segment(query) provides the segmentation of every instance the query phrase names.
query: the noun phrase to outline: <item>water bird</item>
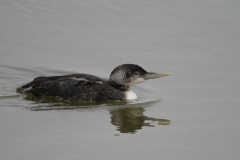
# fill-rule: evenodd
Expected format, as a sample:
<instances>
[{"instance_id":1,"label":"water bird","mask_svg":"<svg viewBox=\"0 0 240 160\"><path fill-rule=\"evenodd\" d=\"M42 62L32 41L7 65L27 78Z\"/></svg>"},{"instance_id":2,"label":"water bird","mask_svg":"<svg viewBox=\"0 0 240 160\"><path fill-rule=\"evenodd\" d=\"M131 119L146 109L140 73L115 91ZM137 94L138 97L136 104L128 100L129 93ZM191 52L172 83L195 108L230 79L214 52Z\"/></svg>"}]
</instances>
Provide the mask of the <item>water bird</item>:
<instances>
[{"instance_id":1,"label":"water bird","mask_svg":"<svg viewBox=\"0 0 240 160\"><path fill-rule=\"evenodd\" d=\"M93 75L85 74L80 73L61 76L37 77L32 81L24 85L19 88L26 92L31 93L35 96L39 96L43 95L50 96L55 96L62 100L73 101L95 101L99 102L102 101L125 100L132 100L137 99L137 95L133 92L129 86L136 84L141 83L147 80L152 79L163 77L172 74L170 73L160 73L148 72L141 67L135 64L122 64L117 67L112 71L108 80L103 79Z\"/></svg>"}]
</instances>

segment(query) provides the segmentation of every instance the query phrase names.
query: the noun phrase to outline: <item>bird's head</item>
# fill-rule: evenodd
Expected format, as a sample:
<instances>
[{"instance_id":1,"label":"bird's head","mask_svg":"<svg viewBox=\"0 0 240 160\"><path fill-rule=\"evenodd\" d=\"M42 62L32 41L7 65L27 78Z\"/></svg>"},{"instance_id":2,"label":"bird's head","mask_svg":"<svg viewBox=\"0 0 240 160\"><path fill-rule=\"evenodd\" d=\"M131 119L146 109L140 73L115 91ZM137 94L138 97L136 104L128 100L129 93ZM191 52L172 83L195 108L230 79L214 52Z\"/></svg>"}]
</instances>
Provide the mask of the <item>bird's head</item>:
<instances>
[{"instance_id":1,"label":"bird's head","mask_svg":"<svg viewBox=\"0 0 240 160\"><path fill-rule=\"evenodd\" d=\"M141 67L135 64L124 64L117 67L111 72L109 81L111 85L119 85L128 86L136 84L141 83L149 79L151 79L163 77L172 74L170 73L160 73L148 72Z\"/></svg>"}]
</instances>

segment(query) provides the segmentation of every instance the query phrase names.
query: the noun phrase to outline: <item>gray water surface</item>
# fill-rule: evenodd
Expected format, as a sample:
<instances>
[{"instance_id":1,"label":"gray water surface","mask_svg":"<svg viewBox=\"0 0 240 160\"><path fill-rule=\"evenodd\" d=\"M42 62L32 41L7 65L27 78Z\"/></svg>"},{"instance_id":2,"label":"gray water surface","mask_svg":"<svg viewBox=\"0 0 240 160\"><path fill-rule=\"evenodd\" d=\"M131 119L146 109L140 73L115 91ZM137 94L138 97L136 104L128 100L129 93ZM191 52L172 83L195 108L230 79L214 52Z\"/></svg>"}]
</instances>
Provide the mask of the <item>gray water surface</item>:
<instances>
[{"instance_id":1,"label":"gray water surface","mask_svg":"<svg viewBox=\"0 0 240 160\"><path fill-rule=\"evenodd\" d=\"M240 87L239 83L240 75L239 71L240 65L240 3L236 0L201 0L163 1L148 0L114 1L110 0L88 1L75 0L61 1L48 0L44 1L22 0L0 1L0 121L0 159L8 160L79 159L120 159L169 159L190 160L215 159L221 160L231 159L238 160L240 156L239 150L240 146ZM27 96L16 91L16 88L39 76L61 75L75 73L87 73L106 78L116 66L125 63L133 63L141 66L148 71L157 72L169 72L173 75L140 84L131 88L139 95L139 100L128 104L105 103L101 104L68 105L63 103L37 102Z\"/></svg>"}]
</instances>

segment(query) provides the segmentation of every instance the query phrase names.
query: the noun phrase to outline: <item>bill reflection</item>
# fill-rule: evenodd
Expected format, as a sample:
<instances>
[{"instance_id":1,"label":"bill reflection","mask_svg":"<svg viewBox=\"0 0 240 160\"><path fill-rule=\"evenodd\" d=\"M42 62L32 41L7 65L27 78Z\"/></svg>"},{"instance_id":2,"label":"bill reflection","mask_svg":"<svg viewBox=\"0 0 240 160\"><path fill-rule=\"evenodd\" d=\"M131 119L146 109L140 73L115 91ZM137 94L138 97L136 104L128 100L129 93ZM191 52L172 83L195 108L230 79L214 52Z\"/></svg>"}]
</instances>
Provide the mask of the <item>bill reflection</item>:
<instances>
[{"instance_id":1,"label":"bill reflection","mask_svg":"<svg viewBox=\"0 0 240 160\"><path fill-rule=\"evenodd\" d=\"M134 133L138 130L142 129L143 126L153 127L155 126L151 124L154 122L158 122L158 125L168 125L172 122L170 120L164 119L159 119L148 117L143 115L144 111L145 111L144 108L138 107L140 108L122 108L115 110L110 111L111 117L111 123L116 126L117 126L117 130L121 132L122 133Z\"/></svg>"}]
</instances>

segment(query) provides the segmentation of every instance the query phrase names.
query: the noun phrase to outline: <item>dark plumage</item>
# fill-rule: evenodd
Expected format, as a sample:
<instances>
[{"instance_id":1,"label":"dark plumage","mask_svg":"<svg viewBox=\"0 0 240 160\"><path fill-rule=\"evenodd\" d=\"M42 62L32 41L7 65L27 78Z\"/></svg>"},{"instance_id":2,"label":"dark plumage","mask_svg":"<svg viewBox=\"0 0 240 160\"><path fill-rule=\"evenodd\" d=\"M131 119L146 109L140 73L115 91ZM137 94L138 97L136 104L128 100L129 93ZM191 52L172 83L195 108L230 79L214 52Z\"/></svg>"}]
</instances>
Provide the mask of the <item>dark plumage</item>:
<instances>
[{"instance_id":1,"label":"dark plumage","mask_svg":"<svg viewBox=\"0 0 240 160\"><path fill-rule=\"evenodd\" d=\"M61 76L41 77L36 77L33 81L24 85L19 89L24 89L28 92L34 95L43 95L56 96L64 100L73 101L101 101L118 100L135 99L136 95L132 92L129 86L130 85L142 82L147 79L152 78L159 78L152 76L156 73L149 73L139 66L132 64L125 64L117 67L113 70L108 81L98 77L92 75L86 74L74 74Z\"/></svg>"}]
</instances>

